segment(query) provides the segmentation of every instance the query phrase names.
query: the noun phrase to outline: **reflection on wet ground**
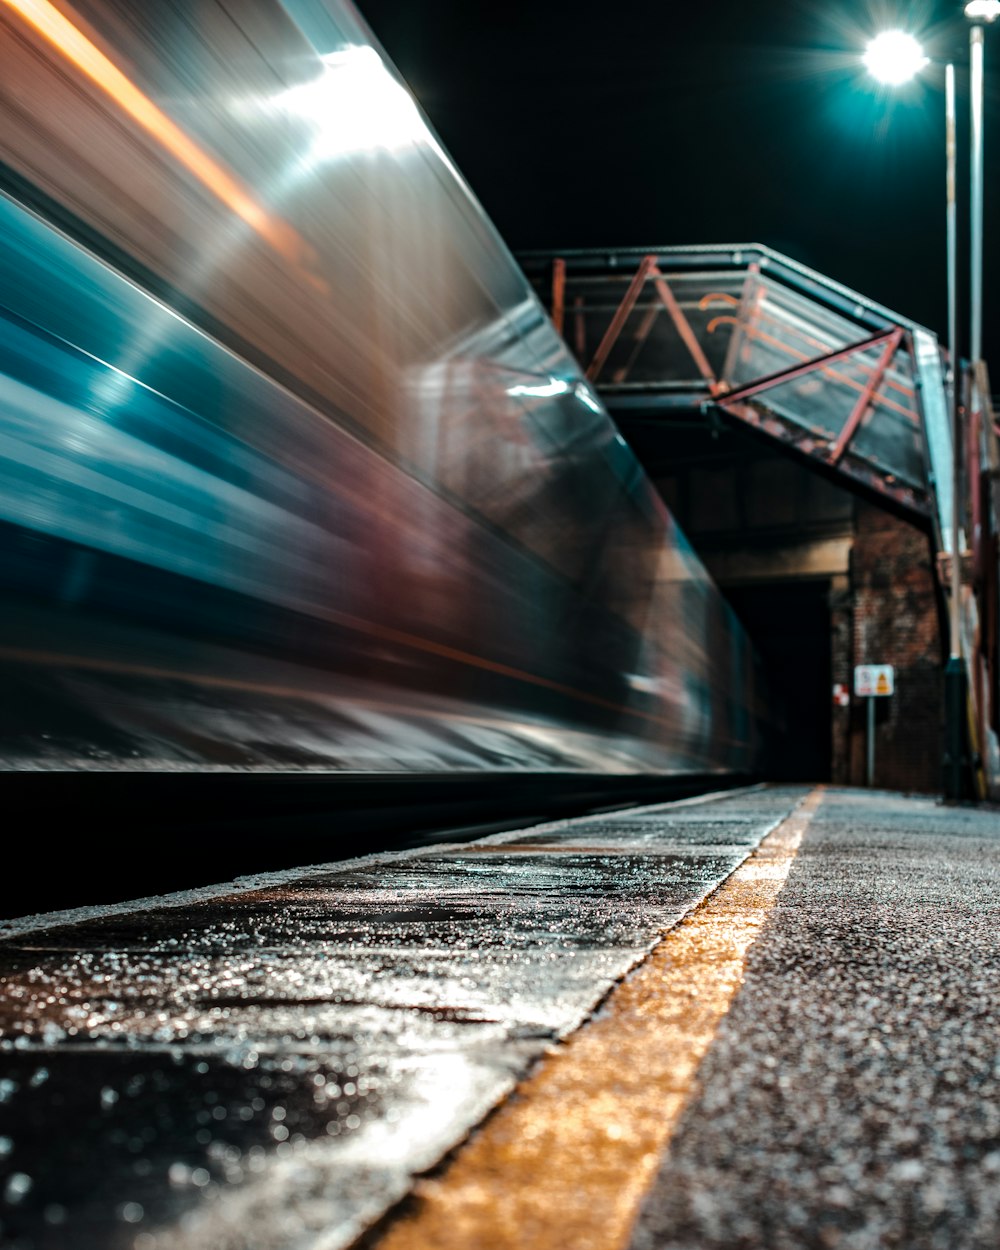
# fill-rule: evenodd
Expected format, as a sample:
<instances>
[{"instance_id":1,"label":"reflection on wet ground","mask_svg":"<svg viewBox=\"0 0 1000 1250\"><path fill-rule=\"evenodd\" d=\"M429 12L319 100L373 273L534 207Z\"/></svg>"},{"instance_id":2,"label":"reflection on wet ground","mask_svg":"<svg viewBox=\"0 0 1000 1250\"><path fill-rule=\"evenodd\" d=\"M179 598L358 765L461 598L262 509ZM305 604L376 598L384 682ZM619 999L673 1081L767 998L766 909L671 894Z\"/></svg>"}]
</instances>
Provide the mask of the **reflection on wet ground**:
<instances>
[{"instance_id":1,"label":"reflection on wet ground","mask_svg":"<svg viewBox=\"0 0 1000 1250\"><path fill-rule=\"evenodd\" d=\"M99 915L68 927L24 929L0 944L4 991L0 1010L0 1182L4 1243L21 1250L149 1250L251 1248L345 1245L407 1191L413 1174L432 1165L505 1095L538 1055L581 1022L613 984L676 922L735 868L804 793L799 788L761 790L556 824L466 844L371 858L293 879L124 915Z\"/></svg>"}]
</instances>

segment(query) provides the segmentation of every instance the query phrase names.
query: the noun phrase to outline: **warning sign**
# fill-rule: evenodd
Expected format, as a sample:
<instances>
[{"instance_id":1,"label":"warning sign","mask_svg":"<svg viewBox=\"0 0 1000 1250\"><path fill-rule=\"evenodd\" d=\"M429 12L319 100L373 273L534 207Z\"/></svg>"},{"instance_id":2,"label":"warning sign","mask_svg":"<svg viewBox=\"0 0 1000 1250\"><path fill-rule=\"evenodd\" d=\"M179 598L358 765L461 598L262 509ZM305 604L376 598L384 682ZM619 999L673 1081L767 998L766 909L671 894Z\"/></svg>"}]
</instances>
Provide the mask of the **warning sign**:
<instances>
[{"instance_id":1,"label":"warning sign","mask_svg":"<svg viewBox=\"0 0 1000 1250\"><path fill-rule=\"evenodd\" d=\"M892 665L870 665L856 665L854 675L854 694L859 697L882 697L891 696L894 692L894 669Z\"/></svg>"}]
</instances>

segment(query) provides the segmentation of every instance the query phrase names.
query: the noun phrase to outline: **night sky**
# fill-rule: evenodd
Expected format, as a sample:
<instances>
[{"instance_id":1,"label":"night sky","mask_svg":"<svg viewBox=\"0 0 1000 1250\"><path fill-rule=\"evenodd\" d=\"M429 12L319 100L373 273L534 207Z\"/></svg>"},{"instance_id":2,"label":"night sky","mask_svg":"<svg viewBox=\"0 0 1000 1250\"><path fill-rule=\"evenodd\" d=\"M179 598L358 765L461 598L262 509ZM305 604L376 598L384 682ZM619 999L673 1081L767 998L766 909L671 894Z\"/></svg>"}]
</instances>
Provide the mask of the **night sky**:
<instances>
[{"instance_id":1,"label":"night sky","mask_svg":"<svg viewBox=\"0 0 1000 1250\"><path fill-rule=\"evenodd\" d=\"M408 82L458 165L511 248L653 245L760 241L945 334L943 62L950 58L958 65L961 263L966 284L968 35L961 4L941 0L820 2L816 0L690 0L627 0L593 7L564 0L514 0L492 4L466 0L357 0L368 22ZM1000 201L1000 27L987 31L985 355L1000 378L1000 250L990 226ZM890 25L920 34L934 62L917 83L890 93L875 86L858 62L867 38ZM962 289L962 344L967 320Z\"/></svg>"}]
</instances>

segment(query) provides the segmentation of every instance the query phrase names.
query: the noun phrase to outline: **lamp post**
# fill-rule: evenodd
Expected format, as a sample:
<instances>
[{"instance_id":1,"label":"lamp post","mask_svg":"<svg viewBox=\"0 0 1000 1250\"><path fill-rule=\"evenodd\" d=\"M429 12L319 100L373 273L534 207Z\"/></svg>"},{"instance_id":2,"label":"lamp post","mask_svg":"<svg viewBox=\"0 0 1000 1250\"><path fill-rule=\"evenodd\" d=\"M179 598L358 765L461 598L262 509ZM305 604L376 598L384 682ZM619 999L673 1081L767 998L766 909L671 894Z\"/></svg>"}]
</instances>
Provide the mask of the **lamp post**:
<instances>
[{"instance_id":1,"label":"lamp post","mask_svg":"<svg viewBox=\"0 0 1000 1250\"><path fill-rule=\"evenodd\" d=\"M983 228L983 195L984 149L983 144L984 92L984 61L985 27L1000 18L1000 0L970 0L965 7L965 15L972 24L970 31L970 223L971 230L970 245L970 314L970 359L974 366L982 357Z\"/></svg>"},{"instance_id":2,"label":"lamp post","mask_svg":"<svg viewBox=\"0 0 1000 1250\"><path fill-rule=\"evenodd\" d=\"M948 382L948 402L952 428L951 555L949 622L949 657L945 670L945 721L946 737L944 789L947 798L957 800L963 797L964 724L968 697L966 668L962 657L961 636L961 553L960 502L962 495L962 426L959 396L959 358L957 338L957 270L956 111L954 66L949 63L946 67L946 183L949 359Z\"/></svg>"},{"instance_id":3,"label":"lamp post","mask_svg":"<svg viewBox=\"0 0 1000 1250\"><path fill-rule=\"evenodd\" d=\"M958 390L957 275L956 111L954 66L949 63L945 69L947 312L949 357L947 396L952 433L952 468L950 521L948 537L950 552L949 659L945 668L945 754L944 787L946 798L958 799L964 796L963 767L967 694L967 679L961 644L961 527L960 523L962 426ZM870 41L863 60L870 73L878 80L889 85L899 85L913 78L930 63L916 39L901 31L887 31ZM981 250L982 224L981 112L978 133L973 126L973 143L977 132L980 145L979 168L979 244ZM980 286L973 282L973 291L980 290L979 304L973 295L973 323L981 314L981 251L978 255ZM977 5L989 5L1000 16L1000 0L972 0L965 13ZM980 90L981 74L982 27L975 26L979 33ZM975 238L977 218L973 207L972 224ZM973 270L975 274L977 253L973 247ZM975 204L977 184L973 181L973 200Z\"/></svg>"},{"instance_id":4,"label":"lamp post","mask_svg":"<svg viewBox=\"0 0 1000 1250\"><path fill-rule=\"evenodd\" d=\"M970 22L970 197L970 360L973 367L970 398L973 409L978 403L975 367L982 359L983 251L984 216L984 63L985 27L1000 18L1000 0L969 0L964 11ZM961 763L955 756L961 741L953 735L952 727L957 716L964 716L967 699L967 677L960 650L953 639L946 675L946 701L950 755L946 781L946 796L953 798L961 798ZM957 604L961 586L959 563L960 554L956 545L952 555L952 620L958 620ZM954 501L956 515L960 484L960 466L956 455ZM960 434L960 413L956 403L954 417L956 437Z\"/></svg>"}]
</instances>

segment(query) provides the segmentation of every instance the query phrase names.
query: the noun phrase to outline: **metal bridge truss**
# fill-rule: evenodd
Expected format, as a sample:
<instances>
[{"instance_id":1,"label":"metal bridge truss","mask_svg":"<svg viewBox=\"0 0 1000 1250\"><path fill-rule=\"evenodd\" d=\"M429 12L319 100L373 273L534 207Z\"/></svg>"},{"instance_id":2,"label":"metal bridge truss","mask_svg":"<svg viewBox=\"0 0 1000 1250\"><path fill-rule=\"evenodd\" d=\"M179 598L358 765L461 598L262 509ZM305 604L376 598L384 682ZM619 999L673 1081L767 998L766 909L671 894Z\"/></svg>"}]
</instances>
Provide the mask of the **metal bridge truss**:
<instances>
[{"instance_id":1,"label":"metal bridge truss","mask_svg":"<svg viewBox=\"0 0 1000 1250\"><path fill-rule=\"evenodd\" d=\"M555 321L611 412L619 418L669 419L696 411L755 429L851 487L877 499L933 532L942 594L948 595L952 540L953 447L946 362L933 332L760 245L531 253L520 259ZM985 370L958 378L966 435L961 451L963 491L959 501L963 575L963 651L970 682L970 732L979 792L1000 795L1000 606L997 569L1000 556L1000 459Z\"/></svg>"}]
</instances>

